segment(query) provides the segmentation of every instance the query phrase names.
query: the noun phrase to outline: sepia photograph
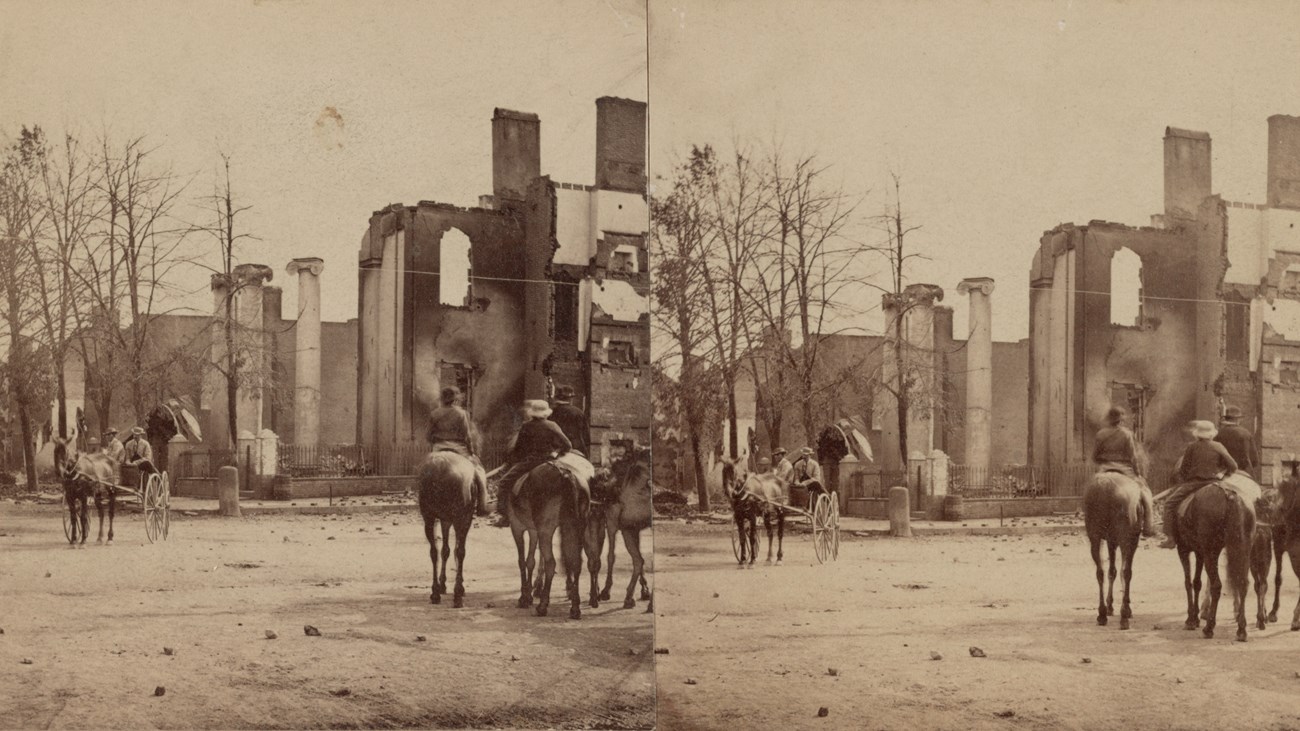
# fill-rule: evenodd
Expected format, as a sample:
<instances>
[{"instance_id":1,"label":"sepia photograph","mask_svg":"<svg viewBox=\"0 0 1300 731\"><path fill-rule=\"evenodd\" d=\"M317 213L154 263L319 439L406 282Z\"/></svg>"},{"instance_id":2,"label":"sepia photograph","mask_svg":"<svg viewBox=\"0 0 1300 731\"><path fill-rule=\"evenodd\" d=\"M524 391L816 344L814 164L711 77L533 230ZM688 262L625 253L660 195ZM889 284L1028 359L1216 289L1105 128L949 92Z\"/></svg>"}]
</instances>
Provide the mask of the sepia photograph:
<instances>
[{"instance_id":1,"label":"sepia photograph","mask_svg":"<svg viewBox=\"0 0 1300 731\"><path fill-rule=\"evenodd\" d=\"M650 444L652 426L645 4L632 0L491 3L108 0L96 3L0 1L0 684L0 728L600 728L654 729Z\"/></svg>"},{"instance_id":2,"label":"sepia photograph","mask_svg":"<svg viewBox=\"0 0 1300 731\"><path fill-rule=\"evenodd\" d=\"M1287 70L1300 61L1297 8L1278 2L816 2L649 0L655 434L657 717L660 729L800 728L1275 729L1300 727L1296 685L1300 630L1300 457L1300 319L1300 106Z\"/></svg>"}]
</instances>

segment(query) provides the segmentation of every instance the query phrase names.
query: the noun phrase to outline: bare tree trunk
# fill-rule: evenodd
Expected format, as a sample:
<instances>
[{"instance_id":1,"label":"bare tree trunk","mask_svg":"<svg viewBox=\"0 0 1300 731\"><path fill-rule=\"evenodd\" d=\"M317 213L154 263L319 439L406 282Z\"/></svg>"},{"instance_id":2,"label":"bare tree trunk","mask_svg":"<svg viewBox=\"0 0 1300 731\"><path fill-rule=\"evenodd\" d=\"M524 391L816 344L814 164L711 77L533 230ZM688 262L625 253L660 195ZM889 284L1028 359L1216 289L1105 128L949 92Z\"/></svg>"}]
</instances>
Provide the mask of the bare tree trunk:
<instances>
[{"instance_id":1,"label":"bare tree trunk","mask_svg":"<svg viewBox=\"0 0 1300 731\"><path fill-rule=\"evenodd\" d=\"M29 406L26 402L26 397L15 393L15 400L18 405L20 426L23 442L23 453L26 477L28 490L34 492L38 490L38 484L35 459L35 448L31 422L27 410Z\"/></svg>"},{"instance_id":2,"label":"bare tree trunk","mask_svg":"<svg viewBox=\"0 0 1300 731\"><path fill-rule=\"evenodd\" d=\"M699 511L706 512L710 510L710 500L702 455L700 449L700 439L697 431L693 430L689 437L692 459L692 463L697 491L698 505Z\"/></svg>"}]
</instances>

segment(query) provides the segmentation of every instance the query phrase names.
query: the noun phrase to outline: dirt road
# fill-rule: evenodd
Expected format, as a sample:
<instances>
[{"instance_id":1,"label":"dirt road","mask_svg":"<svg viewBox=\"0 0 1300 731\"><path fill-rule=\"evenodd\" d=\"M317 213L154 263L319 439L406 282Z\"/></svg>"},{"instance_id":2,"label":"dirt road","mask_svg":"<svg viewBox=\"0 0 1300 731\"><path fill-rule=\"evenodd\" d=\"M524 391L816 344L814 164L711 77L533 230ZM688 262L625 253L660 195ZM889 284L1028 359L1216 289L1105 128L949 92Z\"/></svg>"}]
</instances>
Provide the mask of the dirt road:
<instances>
[{"instance_id":1,"label":"dirt road","mask_svg":"<svg viewBox=\"0 0 1300 731\"><path fill-rule=\"evenodd\" d=\"M82 551L67 547L56 511L0 503L0 728L295 728L476 727L646 728L654 725L652 615L622 608L621 600L585 610L582 621L568 621L559 579L549 618L516 608L518 580L513 543L506 529L477 527L470 533L465 609L429 604L430 563L418 513L174 520L169 542L149 546L139 513L118 517L116 545L105 547L90 545ZM629 560L621 548L615 582L626 582ZM308 624L320 629L320 637L303 634Z\"/></svg>"},{"instance_id":2,"label":"dirt road","mask_svg":"<svg viewBox=\"0 0 1300 731\"><path fill-rule=\"evenodd\" d=\"M656 656L660 729L782 728L942 729L1263 729L1300 728L1300 634L1287 630L1299 590L1288 566L1284 580L1282 622L1260 633L1251 626L1249 643L1234 643L1229 604L1220 611L1220 630L1212 641L1182 629L1185 616L1181 569L1173 552L1143 547L1135 562L1133 630L1096 626L1093 570L1084 536L958 537L856 539L842 544L838 563L817 566L808 536L787 538L785 566L737 570L725 527L663 522L657 526L656 645L670 653ZM970 647L979 647L987 657L972 657Z\"/></svg>"}]
</instances>

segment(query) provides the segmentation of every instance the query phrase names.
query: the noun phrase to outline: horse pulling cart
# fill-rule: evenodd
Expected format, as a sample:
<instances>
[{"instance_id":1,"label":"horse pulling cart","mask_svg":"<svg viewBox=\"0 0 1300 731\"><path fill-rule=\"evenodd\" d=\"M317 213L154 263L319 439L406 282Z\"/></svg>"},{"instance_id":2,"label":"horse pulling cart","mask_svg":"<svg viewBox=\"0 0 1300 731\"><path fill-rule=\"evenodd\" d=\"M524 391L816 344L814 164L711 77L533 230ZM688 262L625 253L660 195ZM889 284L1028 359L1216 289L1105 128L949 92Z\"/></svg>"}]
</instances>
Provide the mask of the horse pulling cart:
<instances>
[{"instance_id":1,"label":"horse pulling cart","mask_svg":"<svg viewBox=\"0 0 1300 731\"><path fill-rule=\"evenodd\" d=\"M771 500L747 490L743 493L746 499L758 501L771 508L806 518L812 530L814 551L819 563L837 560L839 544L839 506L835 495L822 489L818 489L810 497L810 508L806 510ZM742 560L741 528L738 523L731 535L733 553L738 561Z\"/></svg>"},{"instance_id":2,"label":"horse pulling cart","mask_svg":"<svg viewBox=\"0 0 1300 731\"><path fill-rule=\"evenodd\" d=\"M94 479L87 475L79 474L80 478L114 491L115 495L129 495L137 500L144 514L146 535L150 543L167 539L170 525L170 486L168 474L164 472L144 473L132 467L122 467L120 481L127 484L110 484ZM70 542L73 538L69 511L63 511L63 527L67 538ZM136 484L128 484L133 476Z\"/></svg>"}]
</instances>

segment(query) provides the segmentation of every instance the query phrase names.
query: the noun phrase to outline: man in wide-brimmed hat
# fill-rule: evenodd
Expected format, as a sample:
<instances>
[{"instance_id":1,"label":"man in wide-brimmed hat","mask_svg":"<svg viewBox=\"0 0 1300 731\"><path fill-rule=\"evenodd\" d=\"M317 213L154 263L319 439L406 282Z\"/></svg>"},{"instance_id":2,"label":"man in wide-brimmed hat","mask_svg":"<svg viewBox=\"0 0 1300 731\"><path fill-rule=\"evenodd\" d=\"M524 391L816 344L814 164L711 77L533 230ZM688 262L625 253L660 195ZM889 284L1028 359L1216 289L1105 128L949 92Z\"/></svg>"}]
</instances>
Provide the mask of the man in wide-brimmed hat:
<instances>
[{"instance_id":1,"label":"man in wide-brimmed hat","mask_svg":"<svg viewBox=\"0 0 1300 731\"><path fill-rule=\"evenodd\" d=\"M477 431L469 414L461 405L462 394L457 387L446 387L441 390L440 397L441 405L430 413L427 437L431 445L431 451L452 451L467 457L475 466L479 479L475 484L476 511L481 517L490 514L487 505L486 474L482 464L476 454Z\"/></svg>"},{"instance_id":2,"label":"man in wide-brimmed hat","mask_svg":"<svg viewBox=\"0 0 1300 731\"><path fill-rule=\"evenodd\" d=\"M1143 536L1154 537L1154 503L1151 491L1145 479L1146 461L1135 435L1125 424L1127 413L1122 407L1112 406L1106 416L1106 425L1096 434L1093 455L1093 460L1099 472L1118 472L1136 480L1141 490L1141 499L1145 509L1144 513Z\"/></svg>"},{"instance_id":3,"label":"man in wide-brimmed hat","mask_svg":"<svg viewBox=\"0 0 1300 731\"><path fill-rule=\"evenodd\" d=\"M110 426L105 432L103 436L104 453L109 457L120 464L123 460L125 451L123 443L117 438L118 430L114 427Z\"/></svg>"},{"instance_id":4,"label":"man in wide-brimmed hat","mask_svg":"<svg viewBox=\"0 0 1300 731\"><path fill-rule=\"evenodd\" d=\"M1214 440L1218 431L1213 422L1198 420L1190 423L1189 428L1194 441L1188 445L1178 463L1177 473L1180 483L1167 497L1163 514L1163 521L1166 538L1161 548L1176 548L1176 525L1178 506L1187 498L1203 487L1233 474L1239 466L1222 444Z\"/></svg>"},{"instance_id":5,"label":"man in wide-brimmed hat","mask_svg":"<svg viewBox=\"0 0 1300 731\"><path fill-rule=\"evenodd\" d=\"M572 450L572 443L555 422L548 420L553 411L545 400L529 400L524 403L523 412L525 419L514 439L509 454L510 466L500 478L497 505L497 514L506 519L508 497L516 491L519 483L530 471L544 462ZM496 525L501 526L509 523L499 520Z\"/></svg>"},{"instance_id":6,"label":"man in wide-brimmed hat","mask_svg":"<svg viewBox=\"0 0 1300 731\"><path fill-rule=\"evenodd\" d=\"M789 483L793 476L794 468L792 463L786 456L788 451L783 447L778 446L773 452L772 460L775 464L774 471L775 476L780 479L785 483Z\"/></svg>"},{"instance_id":7,"label":"man in wide-brimmed hat","mask_svg":"<svg viewBox=\"0 0 1300 731\"><path fill-rule=\"evenodd\" d=\"M123 464L137 468L141 474L151 474L157 471L152 462L153 455L151 446L147 439L145 430L141 427L137 426L132 428L130 437L124 445Z\"/></svg>"},{"instance_id":8,"label":"man in wide-brimmed hat","mask_svg":"<svg viewBox=\"0 0 1300 731\"><path fill-rule=\"evenodd\" d=\"M814 451L812 447L806 446L800 450L800 455L793 465L793 484L802 487L808 491L809 505L813 504L816 493L822 489L822 474L820 466L814 457Z\"/></svg>"},{"instance_id":9,"label":"man in wide-brimmed hat","mask_svg":"<svg viewBox=\"0 0 1300 731\"><path fill-rule=\"evenodd\" d=\"M1236 462L1239 469L1253 476L1258 465L1256 457L1257 452L1253 434L1239 423L1243 415L1241 408L1233 405L1228 405L1223 413L1221 425L1215 440L1223 445Z\"/></svg>"},{"instance_id":10,"label":"man in wide-brimmed hat","mask_svg":"<svg viewBox=\"0 0 1300 731\"><path fill-rule=\"evenodd\" d=\"M590 457L590 450L589 430L587 418L583 411L572 403L576 393L572 387L565 385L559 385L556 390L553 411L549 419L557 424L573 445L573 449L581 453L585 456Z\"/></svg>"}]
</instances>

